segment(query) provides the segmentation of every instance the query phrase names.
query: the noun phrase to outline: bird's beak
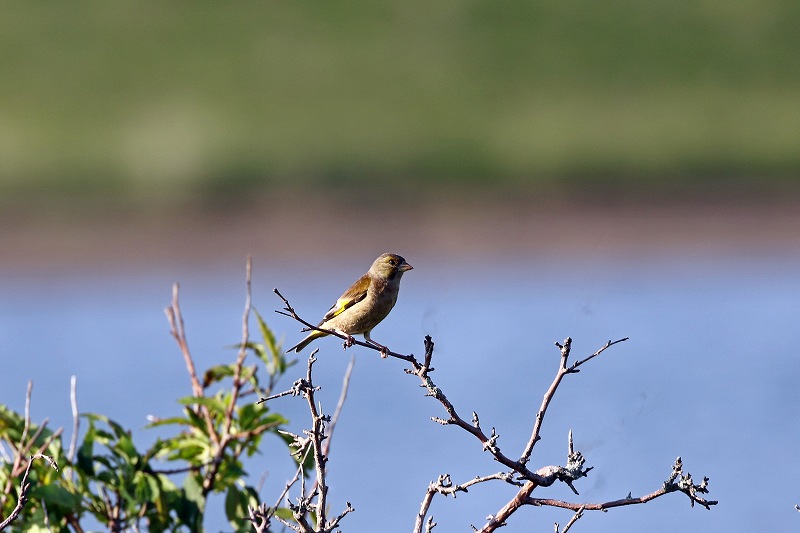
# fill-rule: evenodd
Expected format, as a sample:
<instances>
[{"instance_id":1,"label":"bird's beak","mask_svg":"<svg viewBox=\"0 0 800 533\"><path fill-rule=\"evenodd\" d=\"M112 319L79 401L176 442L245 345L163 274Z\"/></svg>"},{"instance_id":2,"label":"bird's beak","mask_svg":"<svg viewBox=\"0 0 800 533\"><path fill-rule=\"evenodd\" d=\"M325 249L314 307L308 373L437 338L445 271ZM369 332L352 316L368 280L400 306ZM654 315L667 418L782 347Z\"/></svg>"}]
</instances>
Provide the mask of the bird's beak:
<instances>
[{"instance_id":1,"label":"bird's beak","mask_svg":"<svg viewBox=\"0 0 800 533\"><path fill-rule=\"evenodd\" d=\"M404 264L400 266L399 270L402 272L403 272L414 269L412 268L414 267L407 263L402 263Z\"/></svg>"}]
</instances>

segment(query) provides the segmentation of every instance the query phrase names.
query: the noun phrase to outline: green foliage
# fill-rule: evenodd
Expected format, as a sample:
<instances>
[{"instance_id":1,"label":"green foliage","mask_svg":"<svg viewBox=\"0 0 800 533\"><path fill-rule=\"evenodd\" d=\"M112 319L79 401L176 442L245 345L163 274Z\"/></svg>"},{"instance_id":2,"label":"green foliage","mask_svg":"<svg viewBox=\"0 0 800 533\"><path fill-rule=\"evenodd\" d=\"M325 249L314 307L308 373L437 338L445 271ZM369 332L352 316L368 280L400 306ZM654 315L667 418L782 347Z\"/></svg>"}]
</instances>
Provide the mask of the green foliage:
<instances>
[{"instance_id":1,"label":"green foliage","mask_svg":"<svg viewBox=\"0 0 800 533\"><path fill-rule=\"evenodd\" d=\"M6 489L0 504L0 516L7 517L16 506L21 474L29 454L37 450L53 458L61 468L58 472L42 461L34 461L30 471L28 501L13 525L26 532L47 531L46 524L59 533L74 530L88 519L104 524L113 532L136 526L152 532L173 531L202 531L207 499L210 492L225 493L225 513L235 531L250 531L252 526L246 519L248 506L257 506L259 502L256 490L248 484L241 457L256 454L264 434L275 434L287 421L284 417L253 401L254 396L269 395L272 388L293 362L286 361L281 346L260 316L256 315L263 343L247 343L246 351L256 355L260 364L240 367L239 381L235 380L236 364L216 365L205 372L203 395L178 399L184 407L182 416L154 421L149 427L166 427L175 429L174 435L159 439L147 449L138 448L131 431L103 414L87 413L80 415L87 423L73 461L64 453L61 433L30 423L26 431L24 417L0 404L0 439L21 458L22 469L9 462L0 463L0 486ZM263 385L259 378L259 371L267 376ZM210 394L212 385L219 389Z\"/></svg>"}]
</instances>

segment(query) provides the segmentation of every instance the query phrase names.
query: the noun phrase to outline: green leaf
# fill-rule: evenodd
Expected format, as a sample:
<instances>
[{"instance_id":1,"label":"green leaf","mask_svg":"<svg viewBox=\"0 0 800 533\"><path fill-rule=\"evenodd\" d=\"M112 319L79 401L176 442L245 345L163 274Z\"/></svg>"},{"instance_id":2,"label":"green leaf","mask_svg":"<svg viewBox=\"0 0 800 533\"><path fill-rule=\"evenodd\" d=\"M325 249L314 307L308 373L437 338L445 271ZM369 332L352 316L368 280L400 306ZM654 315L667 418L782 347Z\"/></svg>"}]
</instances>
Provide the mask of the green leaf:
<instances>
[{"instance_id":1,"label":"green leaf","mask_svg":"<svg viewBox=\"0 0 800 533\"><path fill-rule=\"evenodd\" d=\"M265 412L268 410L266 406L262 404L260 405L253 403L247 403L238 408L238 413L239 417L238 424L241 431L247 431L253 429L259 425L255 423L264 411Z\"/></svg>"},{"instance_id":2,"label":"green leaf","mask_svg":"<svg viewBox=\"0 0 800 533\"><path fill-rule=\"evenodd\" d=\"M279 376L283 374L292 363L287 364L281 343L278 342L273 332L267 325L258 311L255 308L254 311L264 343L269 352L269 359L265 354L262 358L270 374Z\"/></svg>"},{"instance_id":3,"label":"green leaf","mask_svg":"<svg viewBox=\"0 0 800 533\"><path fill-rule=\"evenodd\" d=\"M187 420L192 427L207 437L209 436L208 431L208 427L204 418L202 417L192 409L187 407L185 410L187 416Z\"/></svg>"},{"instance_id":4,"label":"green leaf","mask_svg":"<svg viewBox=\"0 0 800 533\"><path fill-rule=\"evenodd\" d=\"M75 512L79 510L81 500L81 496L68 491L67 489L60 485L54 484L36 486L29 492L29 496L35 500L42 500L46 501L48 508L52 510L56 506L68 511Z\"/></svg>"},{"instance_id":5,"label":"green leaf","mask_svg":"<svg viewBox=\"0 0 800 533\"><path fill-rule=\"evenodd\" d=\"M199 481L199 476L192 474L188 474L184 480L182 494L183 496L176 507L176 510L183 523L187 525L192 531L202 531L202 521L205 503L202 493L202 487Z\"/></svg>"},{"instance_id":6,"label":"green leaf","mask_svg":"<svg viewBox=\"0 0 800 533\"><path fill-rule=\"evenodd\" d=\"M145 426L147 428L151 428L166 425L190 425L190 421L185 418L181 417L170 417L172 418L160 419L152 422Z\"/></svg>"},{"instance_id":7,"label":"green leaf","mask_svg":"<svg viewBox=\"0 0 800 533\"><path fill-rule=\"evenodd\" d=\"M222 380L227 377L233 377L235 370L235 365L216 365L206 370L203 377L203 388L207 388L214 383Z\"/></svg>"},{"instance_id":8,"label":"green leaf","mask_svg":"<svg viewBox=\"0 0 800 533\"><path fill-rule=\"evenodd\" d=\"M275 510L275 516L291 522L294 519L293 514L289 508L281 507Z\"/></svg>"},{"instance_id":9,"label":"green leaf","mask_svg":"<svg viewBox=\"0 0 800 533\"><path fill-rule=\"evenodd\" d=\"M134 466L138 465L140 458L131 438L128 434L123 434L119 439L116 445L112 447L112 451L117 452L123 456L126 462Z\"/></svg>"},{"instance_id":10,"label":"green leaf","mask_svg":"<svg viewBox=\"0 0 800 533\"><path fill-rule=\"evenodd\" d=\"M169 451L169 457L172 459L182 459L188 461L192 464L201 464L209 460L212 454L211 451L212 446L210 442L203 438L183 435L167 441L168 445L164 449Z\"/></svg>"},{"instance_id":11,"label":"green leaf","mask_svg":"<svg viewBox=\"0 0 800 533\"><path fill-rule=\"evenodd\" d=\"M92 476L95 474L93 457L93 451L95 432L94 420L89 419L89 427L84 437L83 442L78 450L77 461L77 468L87 476Z\"/></svg>"},{"instance_id":12,"label":"green leaf","mask_svg":"<svg viewBox=\"0 0 800 533\"><path fill-rule=\"evenodd\" d=\"M248 507L257 507L259 503L256 491L250 487L245 487L243 491L234 484L227 489L225 501L225 512L231 526L238 532L243 532L252 531L252 525L248 522L241 518L248 516Z\"/></svg>"},{"instance_id":13,"label":"green leaf","mask_svg":"<svg viewBox=\"0 0 800 533\"><path fill-rule=\"evenodd\" d=\"M178 400L182 405L202 405L208 408L215 414L219 416L224 416L226 409L226 405L219 398L213 397L197 397L192 396L188 397L185 397Z\"/></svg>"},{"instance_id":14,"label":"green leaf","mask_svg":"<svg viewBox=\"0 0 800 533\"><path fill-rule=\"evenodd\" d=\"M51 533L51 531L48 527L45 521L44 512L42 508L38 506L30 516L26 517L24 523L20 524L20 531L24 533Z\"/></svg>"},{"instance_id":15,"label":"green leaf","mask_svg":"<svg viewBox=\"0 0 800 533\"><path fill-rule=\"evenodd\" d=\"M154 491L148 480L149 476L143 472L138 471L133 474L133 480L132 478L134 492L133 495L136 501L142 503L152 501L154 497L158 495L158 487L156 486Z\"/></svg>"},{"instance_id":16,"label":"green leaf","mask_svg":"<svg viewBox=\"0 0 800 533\"><path fill-rule=\"evenodd\" d=\"M235 525L234 519L237 523L240 518L246 514L241 513L243 496L241 492L235 484L233 484L228 488L225 499L225 508L226 516L231 523Z\"/></svg>"}]
</instances>

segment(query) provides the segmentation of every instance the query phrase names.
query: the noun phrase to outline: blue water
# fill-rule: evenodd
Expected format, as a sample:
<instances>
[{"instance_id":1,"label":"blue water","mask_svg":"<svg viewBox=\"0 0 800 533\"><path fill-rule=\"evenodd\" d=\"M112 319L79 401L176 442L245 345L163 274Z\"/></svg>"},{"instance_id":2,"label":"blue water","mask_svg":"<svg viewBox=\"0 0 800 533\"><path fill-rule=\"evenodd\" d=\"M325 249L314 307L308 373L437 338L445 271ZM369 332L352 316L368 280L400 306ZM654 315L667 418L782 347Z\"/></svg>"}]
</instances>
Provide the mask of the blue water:
<instances>
[{"instance_id":1,"label":"blue water","mask_svg":"<svg viewBox=\"0 0 800 533\"><path fill-rule=\"evenodd\" d=\"M562 485L536 491L533 496L599 502L658 490L679 454L696 480L710 476L710 498L721 501L712 511L690 506L683 494L671 494L644 505L587 514L576 527L586 531L673 531L679 528L722 531L795 530L798 523L800 464L794 456L800 432L800 256L773 257L721 257L558 262L535 260L447 264L423 258L408 258L416 268L405 276L398 305L372 337L398 351L422 354L422 336L431 333L436 343L433 377L466 419L476 410L485 429L496 427L501 449L517 457L530 434L533 417L555 373L560 354L552 343L572 336L574 357L587 356L609 339L631 337L565 379L550 408L531 467L564 463L568 430L594 470L577 484L578 498ZM103 274L0 275L0 402L22 411L27 380L34 380L32 417L70 431L69 380L77 375L80 410L103 413L132 428L139 446L150 444L157 434L144 428L147 415L170 416L181 411L174 399L191 393L183 360L171 336L163 310L170 301L172 281L181 281L181 300L189 342L198 368L233 360L236 351L225 347L240 341L244 297L243 266L203 270L175 267ZM337 339L321 339L316 375L324 410L333 412L350 354L357 359L346 406L333 438L329 467L331 512L339 512L349 500L357 510L342 522L345 531L409 532L427 484L443 472L459 482L501 470L475 439L461 430L432 423L429 417L445 415L395 359L381 360L375 352L353 349L344 354ZM277 286L309 320L315 321L362 269L348 265L320 277L318 266L255 263L253 273L253 302L288 345L300 339L299 326L272 312L281 305L270 289ZM442 532L468 530L469 524L480 525L514 495L515 488L498 482L477 486L455 499L437 496L431 510ZM246 464L254 485L266 473L261 496L272 505L293 470L276 438L267 438L263 454ZM550 530L553 522L567 523L572 513L556 509L530 507L516 512L507 531ZM308 426L303 400L289 397L274 401L271 408L288 416L295 432ZM221 499L215 499L206 524L209 531L226 531ZM303 363L291 368L285 387L306 371Z\"/></svg>"}]
</instances>

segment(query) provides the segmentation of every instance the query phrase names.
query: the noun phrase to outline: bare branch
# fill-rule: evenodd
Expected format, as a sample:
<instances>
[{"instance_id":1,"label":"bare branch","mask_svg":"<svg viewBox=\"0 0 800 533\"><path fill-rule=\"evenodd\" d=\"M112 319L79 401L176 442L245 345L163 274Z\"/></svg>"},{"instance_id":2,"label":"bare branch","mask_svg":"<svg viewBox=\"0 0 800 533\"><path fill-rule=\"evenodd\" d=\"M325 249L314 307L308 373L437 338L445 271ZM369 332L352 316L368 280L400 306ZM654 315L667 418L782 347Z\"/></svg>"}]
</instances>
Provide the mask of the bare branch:
<instances>
[{"instance_id":1,"label":"bare branch","mask_svg":"<svg viewBox=\"0 0 800 533\"><path fill-rule=\"evenodd\" d=\"M637 503L636 499L632 498L599 504L577 504L532 498L531 493L538 487L547 487L558 481L566 483L576 495L579 494L572 482L589 474L593 467L585 467L585 459L580 451L575 451L571 431L569 432L567 461L566 466L548 466L540 468L534 472L527 468L534 447L540 438L540 432L548 407L565 375L579 372L582 365L597 357L611 346L629 340L625 337L614 341L610 340L589 356L568 366L572 340L568 336L563 343L555 343L561 354L560 363L555 378L544 395L536 417L530 438L518 460L513 460L502 452L498 443L499 436L493 427L488 435L482 428L477 413L473 412L471 422L462 418L442 390L435 384L430 375L434 344L430 336L425 336L425 360L421 365L413 355L391 353L387 354L412 364L404 371L419 378L427 396L435 398L447 412L447 418L432 417L432 420L443 425L455 425L470 433L480 441L484 450L489 452L495 460L509 468L511 472L476 479L482 481L494 479L503 479L520 487L516 495L493 516L489 517L488 521L479 531L490 532L506 524L506 520L523 505L549 505L562 506L574 510L575 514L565 528L564 533L582 516L583 511ZM662 489L639 499L643 503L664 493L680 491L688 495L693 506L695 502L708 508L718 502L706 500L699 495L707 492L707 478L700 484L693 484L690 474L682 475L679 458L670 479ZM433 498L436 493L455 496L458 491L467 492L466 488L476 481L454 486L448 476L440 476L437 482L429 484L415 522L415 533L432 530L435 524L432 518L425 520ZM301 323L309 330L321 331L349 341L347 337L335 332L321 329L302 319L276 288L275 292L285 303L285 311L276 311ZM379 349L365 343L354 343L372 349ZM293 392L287 391L282 396Z\"/></svg>"},{"instance_id":2,"label":"bare branch","mask_svg":"<svg viewBox=\"0 0 800 533\"><path fill-rule=\"evenodd\" d=\"M297 383L296 381L292 388L289 389L280 393L274 394L268 397L262 398L255 403L259 404L264 403L271 400L290 395L295 396L299 395L299 392L297 388Z\"/></svg>"},{"instance_id":3,"label":"bare branch","mask_svg":"<svg viewBox=\"0 0 800 533\"><path fill-rule=\"evenodd\" d=\"M203 387L198 377L185 334L184 323L179 304L179 283L173 283L173 292L171 305L164 310L171 328L171 334L176 340L183 355L191 381L193 393L195 397L203 397Z\"/></svg>"},{"instance_id":4,"label":"bare branch","mask_svg":"<svg viewBox=\"0 0 800 533\"><path fill-rule=\"evenodd\" d=\"M575 513L567 524L564 528L560 533L567 533L574 523L582 517L586 506L581 506L581 508L577 511ZM555 533L559 533L559 526L557 522L555 525Z\"/></svg>"},{"instance_id":5,"label":"bare branch","mask_svg":"<svg viewBox=\"0 0 800 533\"><path fill-rule=\"evenodd\" d=\"M348 514L355 511L350 502L348 501L346 504L346 508L335 518L328 523L325 527L325 531L331 531L336 528L344 517Z\"/></svg>"},{"instance_id":6,"label":"bare branch","mask_svg":"<svg viewBox=\"0 0 800 533\"><path fill-rule=\"evenodd\" d=\"M30 410L33 382L32 380L29 380L27 385L25 405L24 416L24 425L22 434L20 440L20 451L27 437L30 425Z\"/></svg>"},{"instance_id":7,"label":"bare branch","mask_svg":"<svg viewBox=\"0 0 800 533\"><path fill-rule=\"evenodd\" d=\"M449 474L440 475L436 482L431 482L427 489L418 513L413 531L415 533L422 533L424 525L427 532L435 526L431 516L426 523L425 518L428 512L434 495L438 493L446 496L451 495L455 498L458 492L468 493L468 487L476 484L494 480L501 480L514 485L521 486L521 483L514 481L512 472L499 472L499 473L488 475L482 477L478 476L464 483L455 485L453 484Z\"/></svg>"},{"instance_id":8,"label":"bare branch","mask_svg":"<svg viewBox=\"0 0 800 533\"><path fill-rule=\"evenodd\" d=\"M540 506L544 505L563 508L577 511L581 509L605 511L612 508L630 505L642 504L672 492L682 492L688 496L692 507L696 503L710 510L711 506L717 505L718 501L702 499L698 494L703 493L708 493L707 485L709 481L706 477L700 485L693 484L690 473L683 473L681 457L678 457L673 467L673 471L669 478L660 489L639 497L633 497L629 494L626 498L600 503L575 503L558 500L538 498L526 498L525 504Z\"/></svg>"},{"instance_id":9,"label":"bare branch","mask_svg":"<svg viewBox=\"0 0 800 533\"><path fill-rule=\"evenodd\" d=\"M246 262L245 284L246 288L245 303L242 320L242 340L239 353L234 368L234 373L231 388L231 397L227 407L222 425L222 431L212 463L203 480L203 497L207 496L213 488L215 479L224 458L225 452L231 441L235 439L231 432L235 409L238 403L239 395L244 384L242 377L242 369L247 353L247 347L249 343L249 317L251 309L251 284L252 258L248 255Z\"/></svg>"},{"instance_id":10,"label":"bare branch","mask_svg":"<svg viewBox=\"0 0 800 533\"><path fill-rule=\"evenodd\" d=\"M32 463L32 457L28 462L21 481L17 503L15 507L6 519L0 523L0 531L3 530L17 518L27 502L27 493L30 487L30 483L28 481L28 477Z\"/></svg>"},{"instance_id":11,"label":"bare branch","mask_svg":"<svg viewBox=\"0 0 800 533\"><path fill-rule=\"evenodd\" d=\"M571 373L577 373L579 367L588 361L599 355L612 345L626 341L628 337L611 342L610 339L605 345L591 355L582 360L575 363L571 366L567 368L567 361L570 355L572 339L568 336L562 344L556 342L555 344L560 350L561 356L559 368L553 381L544 396L540 407L536 415L533 429L529 440L519 460L520 463L525 464L529 461L532 452L535 445L540 439L540 433L546 412L553 397L564 376Z\"/></svg>"},{"instance_id":12,"label":"bare branch","mask_svg":"<svg viewBox=\"0 0 800 533\"><path fill-rule=\"evenodd\" d=\"M287 482L283 490L279 496L274 506L270 507L263 503L256 508L248 507L248 519L252 522L257 533L266 533L269 529L271 519L274 515L286 495L292 486L301 478L303 471L303 466L312 447L307 447L303 455L298 457L298 467L293 478Z\"/></svg>"},{"instance_id":13,"label":"bare branch","mask_svg":"<svg viewBox=\"0 0 800 533\"><path fill-rule=\"evenodd\" d=\"M73 431L70 443L69 451L67 457L70 463L74 462L75 454L77 450L77 442L79 430L79 414L77 402L77 377L73 375L70 382L70 399L73 421Z\"/></svg>"},{"instance_id":14,"label":"bare branch","mask_svg":"<svg viewBox=\"0 0 800 533\"><path fill-rule=\"evenodd\" d=\"M608 340L606 344L595 352L586 358L575 363L569 368L569 373L577 372L577 368L592 359L596 357L610 347L616 344L630 340L626 337L615 341Z\"/></svg>"},{"instance_id":15,"label":"bare branch","mask_svg":"<svg viewBox=\"0 0 800 533\"><path fill-rule=\"evenodd\" d=\"M28 500L27 495L30 488L30 484L28 478L34 459L44 459L57 471L58 467L55 461L49 456L38 453L29 457L21 479L19 493L17 503L15 507L6 519L0 522L0 532L8 526L19 516ZM29 385L28 391L29 395L32 387ZM26 408L26 414L30 413Z\"/></svg>"},{"instance_id":16,"label":"bare branch","mask_svg":"<svg viewBox=\"0 0 800 533\"><path fill-rule=\"evenodd\" d=\"M170 332L177 342L183 356L190 378L194 397L199 398L204 398L204 389L196 373L195 367L185 334L184 323L179 303L179 283L173 284L173 295L171 305L164 310L171 328ZM207 431L213 443L218 446L220 442L220 438L216 430L210 413L207 407L201 404L195 407L201 415L205 422Z\"/></svg>"}]
</instances>

